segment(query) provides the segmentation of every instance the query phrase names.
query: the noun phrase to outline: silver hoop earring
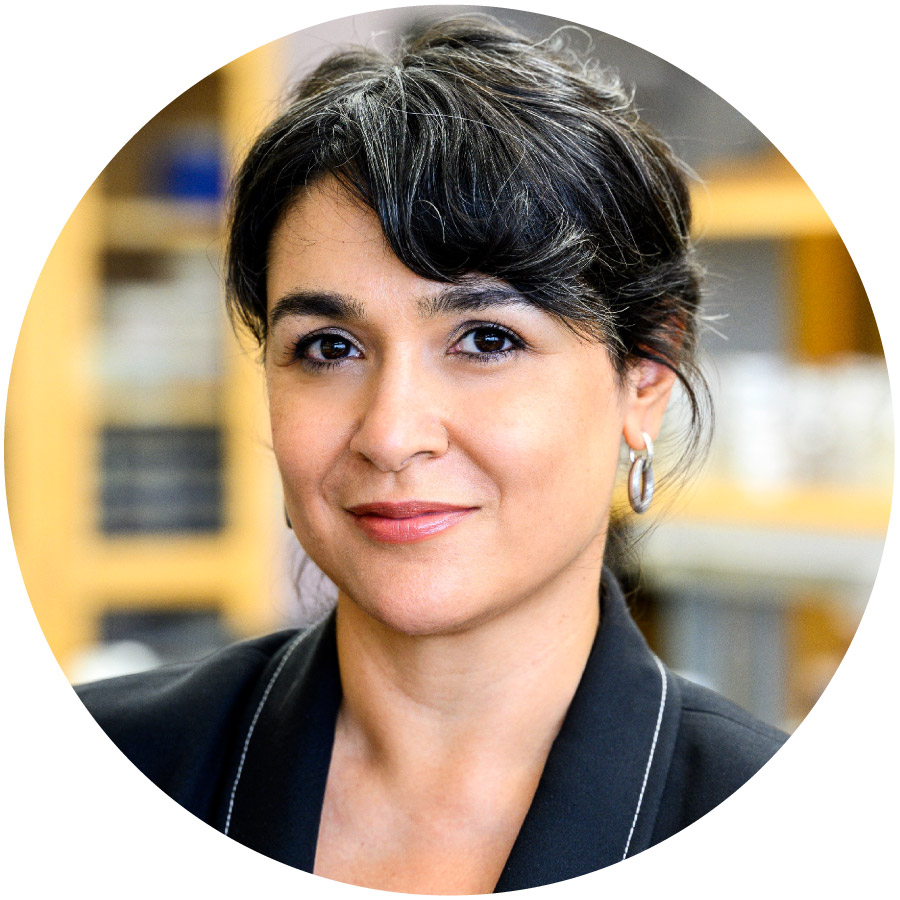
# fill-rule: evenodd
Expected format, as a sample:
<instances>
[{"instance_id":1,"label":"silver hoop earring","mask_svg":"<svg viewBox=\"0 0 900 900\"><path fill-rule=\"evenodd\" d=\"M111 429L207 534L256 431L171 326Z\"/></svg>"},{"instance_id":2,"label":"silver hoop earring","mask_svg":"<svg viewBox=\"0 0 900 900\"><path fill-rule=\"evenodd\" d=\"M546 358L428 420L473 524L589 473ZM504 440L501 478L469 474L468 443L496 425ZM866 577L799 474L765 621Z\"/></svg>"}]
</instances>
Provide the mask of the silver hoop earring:
<instances>
[{"instance_id":1,"label":"silver hoop earring","mask_svg":"<svg viewBox=\"0 0 900 900\"><path fill-rule=\"evenodd\" d=\"M648 434L642 433L645 444L644 451L639 451L629 448L629 456L631 463L628 484L628 496L631 507L638 514L644 513L649 507L654 493L655 481L652 467L653 453L653 444Z\"/></svg>"}]
</instances>

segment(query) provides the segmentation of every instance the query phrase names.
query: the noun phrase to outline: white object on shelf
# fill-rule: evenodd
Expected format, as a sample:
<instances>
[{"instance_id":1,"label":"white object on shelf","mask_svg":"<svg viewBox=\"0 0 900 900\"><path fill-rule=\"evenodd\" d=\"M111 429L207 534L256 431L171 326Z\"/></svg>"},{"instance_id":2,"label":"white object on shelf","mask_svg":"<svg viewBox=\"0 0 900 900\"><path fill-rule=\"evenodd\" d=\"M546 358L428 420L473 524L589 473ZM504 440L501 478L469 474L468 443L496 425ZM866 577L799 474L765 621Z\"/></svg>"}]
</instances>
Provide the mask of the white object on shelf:
<instances>
[{"instance_id":1,"label":"white object on shelf","mask_svg":"<svg viewBox=\"0 0 900 900\"><path fill-rule=\"evenodd\" d=\"M728 602L730 595L743 596L745 587L761 600L769 586L779 585L779 591L768 594L773 602L779 602L786 585L821 585L840 588L847 601L862 608L867 601L881 561L885 539L875 535L807 533L789 529L765 529L747 526L674 522L662 522L656 527L643 549L642 568L661 587L687 587L700 583L717 583L730 586L722 595L722 602Z\"/></svg>"},{"instance_id":2,"label":"white object on shelf","mask_svg":"<svg viewBox=\"0 0 900 900\"><path fill-rule=\"evenodd\" d=\"M187 255L173 257L170 277L157 281L113 281L106 290L100 354L100 376L105 383L151 388L181 381L209 382L221 377L223 358L223 327L220 291L215 273L205 256Z\"/></svg>"}]
</instances>

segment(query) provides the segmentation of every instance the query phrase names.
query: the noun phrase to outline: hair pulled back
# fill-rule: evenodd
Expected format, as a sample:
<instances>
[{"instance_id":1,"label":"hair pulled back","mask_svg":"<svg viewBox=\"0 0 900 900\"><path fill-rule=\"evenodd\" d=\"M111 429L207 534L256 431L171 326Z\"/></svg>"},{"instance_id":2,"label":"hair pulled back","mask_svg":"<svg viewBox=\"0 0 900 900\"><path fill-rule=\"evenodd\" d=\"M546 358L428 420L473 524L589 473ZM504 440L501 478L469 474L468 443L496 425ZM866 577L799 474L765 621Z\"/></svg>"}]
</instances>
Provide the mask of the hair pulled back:
<instances>
[{"instance_id":1,"label":"hair pulled back","mask_svg":"<svg viewBox=\"0 0 900 900\"><path fill-rule=\"evenodd\" d=\"M233 183L227 270L228 305L233 322L246 326L263 347L266 339L266 266L272 232L298 192L328 174L376 213L392 252L414 273L436 281L459 282L472 272L500 278L581 335L605 343L620 379L637 359L655 360L676 372L691 410L685 459L700 446L709 393L695 362L701 275L691 247L689 195L682 166L659 135L640 118L617 77L579 60L559 36L536 43L488 19L461 17L407 35L393 53L361 48L336 53L295 86L285 109L254 143Z\"/></svg>"}]
</instances>

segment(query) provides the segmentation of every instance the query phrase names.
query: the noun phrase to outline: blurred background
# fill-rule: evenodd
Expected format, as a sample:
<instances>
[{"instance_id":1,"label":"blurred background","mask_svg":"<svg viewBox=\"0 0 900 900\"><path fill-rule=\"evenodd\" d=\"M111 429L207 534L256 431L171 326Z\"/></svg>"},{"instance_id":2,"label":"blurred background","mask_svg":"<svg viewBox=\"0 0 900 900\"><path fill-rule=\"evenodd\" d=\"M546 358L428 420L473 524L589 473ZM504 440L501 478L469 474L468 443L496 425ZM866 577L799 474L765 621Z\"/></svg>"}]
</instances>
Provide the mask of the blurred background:
<instances>
[{"instance_id":1,"label":"blurred background","mask_svg":"<svg viewBox=\"0 0 900 900\"><path fill-rule=\"evenodd\" d=\"M26 586L48 642L69 679L83 681L200 656L231 640L312 620L323 613L334 588L309 564L283 520L280 486L271 450L258 350L235 339L223 313L221 271L224 193L233 163L278 108L288 83L346 42L391 45L391 33L417 20L480 9L538 38L568 23L515 10L432 6L363 14L297 33L240 58L187 90L136 134L92 185L54 246L28 308L13 366L6 420L6 480L13 535ZM875 320L852 262L828 218L800 177L759 132L721 98L662 60L608 35L582 28L569 39L634 86L637 105L699 176L693 187L699 254L708 271L704 363L716 400L717 424L711 454L689 483L663 495L634 534L636 551L614 561L631 594L636 619L656 651L671 667L726 694L766 720L791 731L816 702L849 645L875 579L888 522L892 484L893 433L888 380ZM677 404L657 456L676 453Z\"/></svg>"}]
</instances>

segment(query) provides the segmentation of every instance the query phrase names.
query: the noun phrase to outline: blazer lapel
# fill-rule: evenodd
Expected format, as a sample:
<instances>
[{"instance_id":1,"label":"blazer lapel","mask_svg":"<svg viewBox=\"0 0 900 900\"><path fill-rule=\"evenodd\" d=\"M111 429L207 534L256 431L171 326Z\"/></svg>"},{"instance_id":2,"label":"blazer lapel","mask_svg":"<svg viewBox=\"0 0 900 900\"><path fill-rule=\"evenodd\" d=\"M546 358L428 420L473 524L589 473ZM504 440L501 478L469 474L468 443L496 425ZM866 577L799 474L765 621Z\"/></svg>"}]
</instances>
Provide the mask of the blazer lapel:
<instances>
[{"instance_id":1,"label":"blazer lapel","mask_svg":"<svg viewBox=\"0 0 900 900\"><path fill-rule=\"evenodd\" d=\"M680 695L677 684L649 648L629 615L621 590L612 576L604 571L601 624L579 686L550 753L531 806L496 887L497 893L558 882L603 868L648 848L674 746L680 714Z\"/></svg>"},{"instance_id":2,"label":"blazer lapel","mask_svg":"<svg viewBox=\"0 0 900 900\"><path fill-rule=\"evenodd\" d=\"M296 636L262 679L262 693L252 708L232 778L226 786L220 828L232 838L267 856L304 871L313 872L319 826L341 695L335 636L335 616L333 611L324 621Z\"/></svg>"}]
</instances>

